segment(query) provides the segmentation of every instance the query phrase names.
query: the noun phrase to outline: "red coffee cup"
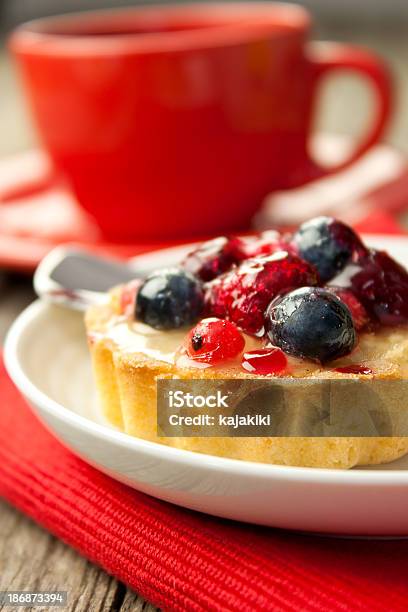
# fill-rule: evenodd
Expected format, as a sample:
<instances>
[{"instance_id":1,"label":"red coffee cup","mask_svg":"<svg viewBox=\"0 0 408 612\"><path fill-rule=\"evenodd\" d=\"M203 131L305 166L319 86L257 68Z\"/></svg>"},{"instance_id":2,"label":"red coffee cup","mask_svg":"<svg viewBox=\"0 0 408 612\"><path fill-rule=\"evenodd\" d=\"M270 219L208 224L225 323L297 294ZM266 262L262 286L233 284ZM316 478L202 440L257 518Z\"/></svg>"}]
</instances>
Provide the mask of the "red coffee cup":
<instances>
[{"instance_id":1,"label":"red coffee cup","mask_svg":"<svg viewBox=\"0 0 408 612\"><path fill-rule=\"evenodd\" d=\"M351 164L379 140L390 113L390 78L381 60L367 51L344 44L307 42L310 20L307 11L295 5L248 3L236 4L206 4L99 11L37 20L19 27L11 37L11 48L20 63L26 88L42 141L57 168L68 178L83 208L92 214L107 237L118 239L172 238L244 229L264 198L272 190L294 187ZM371 82L378 101L370 129L351 156L339 166L323 169L310 156L309 145L318 85L327 73L343 69L356 71Z\"/></svg>"}]
</instances>

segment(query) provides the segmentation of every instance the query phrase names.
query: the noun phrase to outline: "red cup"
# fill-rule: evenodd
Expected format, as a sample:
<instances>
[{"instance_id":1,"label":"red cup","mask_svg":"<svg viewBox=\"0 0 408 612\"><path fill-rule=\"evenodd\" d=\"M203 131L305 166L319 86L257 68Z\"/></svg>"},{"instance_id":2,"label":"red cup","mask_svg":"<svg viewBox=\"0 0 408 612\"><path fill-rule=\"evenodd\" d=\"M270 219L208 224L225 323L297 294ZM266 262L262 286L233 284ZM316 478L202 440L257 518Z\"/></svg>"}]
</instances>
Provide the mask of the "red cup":
<instances>
[{"instance_id":1,"label":"red cup","mask_svg":"<svg viewBox=\"0 0 408 612\"><path fill-rule=\"evenodd\" d=\"M245 229L265 196L271 191L294 187L350 165L379 140L391 110L390 77L381 60L368 51L344 44L307 42L310 20L307 12L296 5L249 3L237 4L205 4L100 11L37 20L17 28L9 43L21 67L25 86L44 145L57 168L65 174L84 209L91 213L107 237L117 239L173 238ZM378 101L369 131L348 159L336 167L323 168L310 156L309 145L318 87L323 77L335 70L353 70L370 81Z\"/></svg>"}]
</instances>

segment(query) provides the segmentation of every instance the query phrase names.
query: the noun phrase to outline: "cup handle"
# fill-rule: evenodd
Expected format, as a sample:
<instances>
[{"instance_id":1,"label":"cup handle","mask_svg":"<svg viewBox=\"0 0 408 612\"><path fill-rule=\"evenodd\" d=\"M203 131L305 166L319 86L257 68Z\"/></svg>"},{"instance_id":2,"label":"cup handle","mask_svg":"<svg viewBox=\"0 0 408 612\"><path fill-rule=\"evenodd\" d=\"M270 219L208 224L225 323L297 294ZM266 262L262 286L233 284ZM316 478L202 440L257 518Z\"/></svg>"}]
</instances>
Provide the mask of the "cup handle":
<instances>
[{"instance_id":1,"label":"cup handle","mask_svg":"<svg viewBox=\"0 0 408 612\"><path fill-rule=\"evenodd\" d=\"M346 70L356 72L363 76L371 83L376 95L377 106L372 123L363 139L354 149L348 158L338 164L323 168L316 160L311 160L311 175L308 180L322 177L339 171L346 168L352 164L368 151L382 136L389 120L392 108L392 85L390 72L382 60L374 54L360 47L338 43L326 42L313 42L308 45L307 57L312 69L313 87L316 89L322 77L335 70Z\"/></svg>"}]
</instances>

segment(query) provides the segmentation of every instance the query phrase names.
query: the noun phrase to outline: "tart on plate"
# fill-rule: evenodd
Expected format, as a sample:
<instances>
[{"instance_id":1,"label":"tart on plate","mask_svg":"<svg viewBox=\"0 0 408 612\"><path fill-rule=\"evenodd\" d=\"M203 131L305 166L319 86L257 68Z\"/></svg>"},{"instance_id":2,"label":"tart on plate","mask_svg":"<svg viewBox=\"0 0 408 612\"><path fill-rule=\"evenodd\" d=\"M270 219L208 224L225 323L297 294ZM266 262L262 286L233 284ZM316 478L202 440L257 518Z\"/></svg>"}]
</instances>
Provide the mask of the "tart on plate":
<instances>
[{"instance_id":1,"label":"tart on plate","mask_svg":"<svg viewBox=\"0 0 408 612\"><path fill-rule=\"evenodd\" d=\"M86 314L86 326L97 386L105 416L111 424L131 435L184 449L238 459L286 465L340 468L389 462L408 452L408 437L158 437L157 431L156 399L158 378L205 379L209 383L222 379L248 380L281 377L300 380L356 379L364 381L403 380L408 373L408 272L384 252L368 249L351 228L332 218L320 217L303 224L292 236L269 232L251 238L221 237L200 245L175 268L159 270L145 279L112 289L103 305L92 306Z\"/></svg>"}]
</instances>

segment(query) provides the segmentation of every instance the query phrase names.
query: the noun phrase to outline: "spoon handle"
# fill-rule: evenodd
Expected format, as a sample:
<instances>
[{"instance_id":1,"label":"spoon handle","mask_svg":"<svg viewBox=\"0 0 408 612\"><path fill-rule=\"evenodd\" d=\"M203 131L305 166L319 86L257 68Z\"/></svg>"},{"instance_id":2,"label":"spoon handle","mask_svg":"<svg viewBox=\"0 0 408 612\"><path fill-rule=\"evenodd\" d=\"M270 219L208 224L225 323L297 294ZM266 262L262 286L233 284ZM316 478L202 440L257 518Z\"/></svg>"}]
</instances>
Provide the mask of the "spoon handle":
<instances>
[{"instance_id":1,"label":"spoon handle","mask_svg":"<svg viewBox=\"0 0 408 612\"><path fill-rule=\"evenodd\" d=\"M72 309L83 311L93 304L104 302L106 291L116 285L144 276L144 272L123 262L100 257L81 250L61 246L54 249L41 261L34 274L34 288L38 296L52 302L64 305Z\"/></svg>"}]
</instances>

